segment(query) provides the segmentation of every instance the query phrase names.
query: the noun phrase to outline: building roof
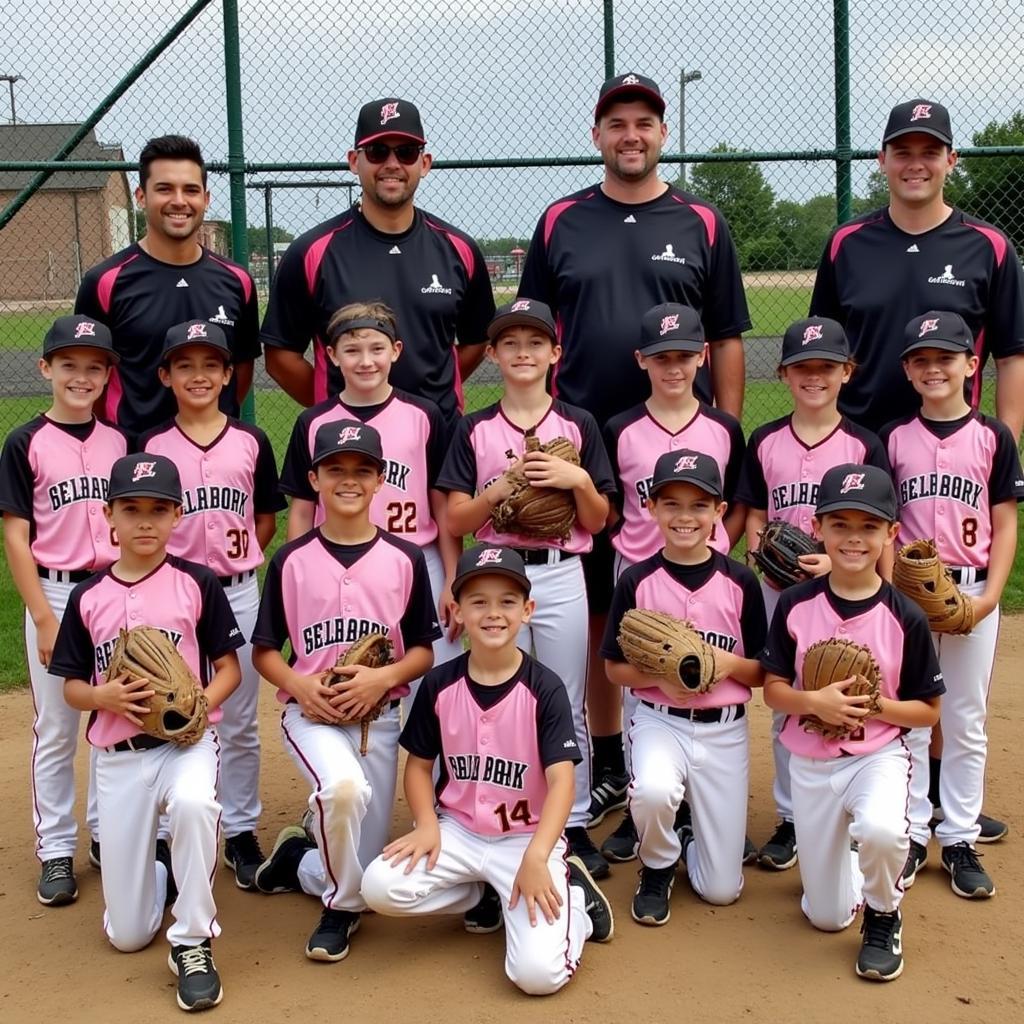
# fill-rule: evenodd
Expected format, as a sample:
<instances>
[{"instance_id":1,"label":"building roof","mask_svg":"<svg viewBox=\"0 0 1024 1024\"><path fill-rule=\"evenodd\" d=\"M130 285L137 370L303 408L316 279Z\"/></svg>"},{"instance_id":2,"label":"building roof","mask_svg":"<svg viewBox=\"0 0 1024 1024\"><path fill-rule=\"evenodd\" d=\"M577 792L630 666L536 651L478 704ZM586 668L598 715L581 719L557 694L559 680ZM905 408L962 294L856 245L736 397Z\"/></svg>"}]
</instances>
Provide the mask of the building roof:
<instances>
[{"instance_id":1,"label":"building roof","mask_svg":"<svg viewBox=\"0 0 1024 1024\"><path fill-rule=\"evenodd\" d=\"M6 124L0 125L0 161L50 161L54 155L80 125L74 124L19 124L14 125ZM98 171L56 172L41 186L42 190L95 190L103 188L109 179L109 173ZM97 141L94 130L90 130L68 159L96 161L120 161L125 158L120 144L105 145ZM35 172L0 171L0 191L19 190L30 181Z\"/></svg>"}]
</instances>

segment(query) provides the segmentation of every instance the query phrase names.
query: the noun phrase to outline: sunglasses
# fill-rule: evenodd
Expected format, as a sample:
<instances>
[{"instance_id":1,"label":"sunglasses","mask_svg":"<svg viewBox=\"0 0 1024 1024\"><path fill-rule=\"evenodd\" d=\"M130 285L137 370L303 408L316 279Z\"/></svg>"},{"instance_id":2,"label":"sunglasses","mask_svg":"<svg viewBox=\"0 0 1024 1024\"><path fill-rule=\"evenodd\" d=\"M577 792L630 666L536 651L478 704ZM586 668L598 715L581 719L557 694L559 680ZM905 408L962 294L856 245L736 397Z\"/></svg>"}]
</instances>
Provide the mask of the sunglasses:
<instances>
[{"instance_id":1,"label":"sunglasses","mask_svg":"<svg viewBox=\"0 0 1024 1024\"><path fill-rule=\"evenodd\" d=\"M408 166L416 163L424 149L423 145L412 143L404 143L392 146L382 142L372 142L358 148L365 154L368 161L373 164L381 164L387 161L390 154L394 154L399 163Z\"/></svg>"}]
</instances>

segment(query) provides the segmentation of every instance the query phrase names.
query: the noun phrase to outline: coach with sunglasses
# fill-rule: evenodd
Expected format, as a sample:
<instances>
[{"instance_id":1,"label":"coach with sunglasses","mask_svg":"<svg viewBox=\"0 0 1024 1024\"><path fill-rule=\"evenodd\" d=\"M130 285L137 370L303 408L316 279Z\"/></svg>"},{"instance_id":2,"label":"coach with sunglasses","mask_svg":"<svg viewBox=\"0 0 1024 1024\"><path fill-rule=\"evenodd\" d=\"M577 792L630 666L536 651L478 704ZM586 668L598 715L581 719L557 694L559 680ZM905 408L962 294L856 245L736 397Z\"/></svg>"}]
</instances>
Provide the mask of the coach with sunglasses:
<instances>
[{"instance_id":1,"label":"coach with sunglasses","mask_svg":"<svg viewBox=\"0 0 1024 1024\"><path fill-rule=\"evenodd\" d=\"M363 195L353 207L298 237L284 253L273 281L261 333L268 372L295 401L308 406L342 390L342 377L324 351L327 324L335 310L350 302L381 299L395 310L404 349L389 378L395 386L436 402L450 426L459 418L462 382L482 359L487 326L495 311L488 270L477 243L464 232L414 206L414 193L432 165L417 107L407 100L387 98L366 103L359 112L353 149L348 154L349 167L359 178ZM314 349L312 366L304 356L312 339Z\"/></svg>"}]
</instances>

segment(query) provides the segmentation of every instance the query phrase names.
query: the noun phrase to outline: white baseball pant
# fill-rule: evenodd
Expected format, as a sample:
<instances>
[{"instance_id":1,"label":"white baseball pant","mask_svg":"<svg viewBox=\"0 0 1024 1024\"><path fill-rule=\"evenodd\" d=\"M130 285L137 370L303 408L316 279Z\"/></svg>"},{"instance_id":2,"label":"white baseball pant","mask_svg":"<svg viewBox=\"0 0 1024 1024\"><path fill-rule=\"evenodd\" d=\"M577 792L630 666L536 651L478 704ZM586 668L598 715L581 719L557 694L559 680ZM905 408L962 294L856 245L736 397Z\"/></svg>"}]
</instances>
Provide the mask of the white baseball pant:
<instances>
[{"instance_id":1,"label":"white baseball pant","mask_svg":"<svg viewBox=\"0 0 1024 1024\"><path fill-rule=\"evenodd\" d=\"M778 819L793 822L793 813L790 774L790 751L780 742L780 735L788 716L783 712L772 710L771 732L772 748L774 766L773 793ZM761 580L761 589L765 605L767 622L770 626L781 592Z\"/></svg>"},{"instance_id":2,"label":"white baseball pant","mask_svg":"<svg viewBox=\"0 0 1024 1024\"><path fill-rule=\"evenodd\" d=\"M624 762L626 773L632 776L632 755L630 734L632 723L635 718L639 700L630 688L623 688L623 740ZM613 566L613 583L617 583L622 573L635 564L616 551Z\"/></svg>"},{"instance_id":3,"label":"white baseball pant","mask_svg":"<svg viewBox=\"0 0 1024 1024\"><path fill-rule=\"evenodd\" d=\"M549 925L538 908L536 926L530 926L525 900L521 899L514 910L508 910L513 884L532 834L485 836L473 833L450 819L441 817L441 851L436 865L428 873L424 857L405 875L406 861L394 867L381 856L369 864L363 877L363 895L368 907L382 914L392 916L464 913L477 905L487 881L500 895L504 910L506 942L505 972L510 980L528 995L554 994L570 980L580 961L583 947L592 930L581 889L568 885L565 839L558 840L547 862L551 877L562 898L559 918Z\"/></svg>"}]
</instances>

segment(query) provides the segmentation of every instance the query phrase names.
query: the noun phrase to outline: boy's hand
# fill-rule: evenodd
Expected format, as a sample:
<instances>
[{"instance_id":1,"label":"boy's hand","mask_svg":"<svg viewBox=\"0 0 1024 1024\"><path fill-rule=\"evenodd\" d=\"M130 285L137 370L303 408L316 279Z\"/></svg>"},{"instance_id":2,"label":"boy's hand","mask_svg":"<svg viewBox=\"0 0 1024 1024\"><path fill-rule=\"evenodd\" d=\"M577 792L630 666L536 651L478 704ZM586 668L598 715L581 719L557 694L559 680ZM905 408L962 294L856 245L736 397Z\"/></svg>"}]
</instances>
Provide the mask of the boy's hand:
<instances>
[{"instance_id":1,"label":"boy's hand","mask_svg":"<svg viewBox=\"0 0 1024 1024\"><path fill-rule=\"evenodd\" d=\"M816 554L802 555L798 556L798 563L801 569L811 577L818 577L826 574L830 572L832 567L830 557L825 553Z\"/></svg>"},{"instance_id":2,"label":"boy's hand","mask_svg":"<svg viewBox=\"0 0 1024 1024\"><path fill-rule=\"evenodd\" d=\"M729 651L716 646L712 648L714 653L714 682L716 683L728 676L732 674L738 660L738 656Z\"/></svg>"},{"instance_id":3,"label":"boy's hand","mask_svg":"<svg viewBox=\"0 0 1024 1024\"><path fill-rule=\"evenodd\" d=\"M408 860L404 873L410 875L422 856L426 858L426 870L431 871L436 865L441 849L441 835L437 818L433 817L431 821L417 825L412 831L385 846L380 856L390 861L391 867L396 867L403 861Z\"/></svg>"},{"instance_id":4,"label":"boy's hand","mask_svg":"<svg viewBox=\"0 0 1024 1024\"><path fill-rule=\"evenodd\" d=\"M559 907L563 904L562 897L554 885L547 863L547 858L527 847L513 884L509 910L515 909L521 895L525 900L531 927L537 925L537 908L539 907L549 925L560 917Z\"/></svg>"},{"instance_id":5,"label":"boy's hand","mask_svg":"<svg viewBox=\"0 0 1024 1024\"><path fill-rule=\"evenodd\" d=\"M586 470L555 455L540 451L526 452L523 458L523 472L531 484L538 487L549 487L568 490L581 486L586 483L588 476Z\"/></svg>"},{"instance_id":6,"label":"boy's hand","mask_svg":"<svg viewBox=\"0 0 1024 1024\"><path fill-rule=\"evenodd\" d=\"M93 695L98 708L120 715L141 729L143 724L138 716L147 714L150 709L147 702L154 696L154 691L148 688L149 680L143 676L131 680L126 672L109 679L94 688Z\"/></svg>"},{"instance_id":7,"label":"boy's hand","mask_svg":"<svg viewBox=\"0 0 1024 1024\"><path fill-rule=\"evenodd\" d=\"M357 665L337 666L331 671L337 676L348 676L332 686L329 691L331 695L328 702L338 715L337 720L346 720L360 718L369 713L373 708L395 685L393 674L390 666L374 668Z\"/></svg>"},{"instance_id":8,"label":"boy's hand","mask_svg":"<svg viewBox=\"0 0 1024 1024\"><path fill-rule=\"evenodd\" d=\"M492 507L510 497L516 485L512 475L523 470L524 463L522 457L506 467L506 470L487 486L484 491L489 505Z\"/></svg>"},{"instance_id":9,"label":"boy's hand","mask_svg":"<svg viewBox=\"0 0 1024 1024\"><path fill-rule=\"evenodd\" d=\"M296 675L290 682L289 692L296 700L304 716L309 720L326 724L335 724L343 719L329 701L335 694L335 690L324 685L321 675Z\"/></svg>"},{"instance_id":10,"label":"boy's hand","mask_svg":"<svg viewBox=\"0 0 1024 1024\"><path fill-rule=\"evenodd\" d=\"M817 691L810 691L807 695L813 704L811 712L828 725L839 726L852 732L861 726L864 719L870 715L870 708L864 707L873 699L867 694L856 696L846 695L845 690L855 682L855 676L829 684Z\"/></svg>"},{"instance_id":11,"label":"boy's hand","mask_svg":"<svg viewBox=\"0 0 1024 1024\"><path fill-rule=\"evenodd\" d=\"M58 619L51 613L35 624L37 635L36 641L37 645L37 654L41 665L48 668L51 661L59 626Z\"/></svg>"}]
</instances>

